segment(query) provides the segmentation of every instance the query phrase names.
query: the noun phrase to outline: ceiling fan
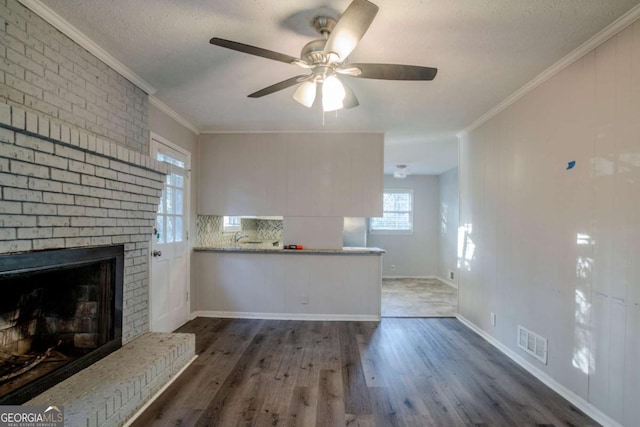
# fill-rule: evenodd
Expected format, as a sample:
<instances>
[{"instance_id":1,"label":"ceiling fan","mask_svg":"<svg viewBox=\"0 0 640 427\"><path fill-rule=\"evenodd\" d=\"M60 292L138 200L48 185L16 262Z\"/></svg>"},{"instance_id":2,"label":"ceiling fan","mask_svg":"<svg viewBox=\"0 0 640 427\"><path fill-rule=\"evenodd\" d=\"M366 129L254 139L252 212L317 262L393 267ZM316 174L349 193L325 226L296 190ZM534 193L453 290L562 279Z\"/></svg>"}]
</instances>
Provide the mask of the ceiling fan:
<instances>
[{"instance_id":1,"label":"ceiling fan","mask_svg":"<svg viewBox=\"0 0 640 427\"><path fill-rule=\"evenodd\" d=\"M323 111L332 111L344 108L355 108L359 103L354 93L338 76L347 76L370 79L427 81L433 80L437 73L437 68L410 65L367 63L347 63L348 57L369 28L378 11L378 6L366 0L354 0L337 21L327 16L318 16L313 21L313 26L324 38L309 42L302 49L300 58L245 44L215 37L210 40L211 44L253 55L298 66L310 70L310 74L296 76L270 86L248 95L252 98L262 97L295 85L300 84L293 97L296 101L309 108L314 104L320 83L321 87Z\"/></svg>"}]
</instances>

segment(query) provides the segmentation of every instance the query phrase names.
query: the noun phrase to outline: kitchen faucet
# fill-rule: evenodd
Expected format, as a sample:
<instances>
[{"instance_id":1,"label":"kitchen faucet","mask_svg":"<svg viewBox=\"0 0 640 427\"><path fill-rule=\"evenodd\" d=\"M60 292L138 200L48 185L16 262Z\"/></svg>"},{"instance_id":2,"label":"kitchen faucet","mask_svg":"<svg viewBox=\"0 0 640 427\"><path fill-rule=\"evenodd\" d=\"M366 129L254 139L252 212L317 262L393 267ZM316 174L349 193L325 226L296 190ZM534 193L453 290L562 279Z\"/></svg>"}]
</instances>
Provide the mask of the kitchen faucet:
<instances>
[{"instance_id":1,"label":"kitchen faucet","mask_svg":"<svg viewBox=\"0 0 640 427\"><path fill-rule=\"evenodd\" d=\"M236 243L239 242L240 239L244 238L249 237L247 234L239 235L240 233L239 231L234 234L234 239Z\"/></svg>"}]
</instances>

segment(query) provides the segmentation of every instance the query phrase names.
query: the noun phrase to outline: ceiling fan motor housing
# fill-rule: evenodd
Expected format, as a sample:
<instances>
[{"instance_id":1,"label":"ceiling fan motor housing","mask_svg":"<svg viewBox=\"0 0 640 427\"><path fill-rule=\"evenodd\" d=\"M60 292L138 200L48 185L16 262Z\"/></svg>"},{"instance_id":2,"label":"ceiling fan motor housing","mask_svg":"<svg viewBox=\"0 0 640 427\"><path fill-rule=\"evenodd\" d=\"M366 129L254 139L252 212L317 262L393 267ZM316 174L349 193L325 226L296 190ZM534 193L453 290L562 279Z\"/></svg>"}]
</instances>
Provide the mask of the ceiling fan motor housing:
<instances>
[{"instance_id":1,"label":"ceiling fan motor housing","mask_svg":"<svg viewBox=\"0 0 640 427\"><path fill-rule=\"evenodd\" d=\"M315 28L318 33L322 35L326 38L334 29L336 24L336 20L334 18L322 15L314 18L312 22L313 27Z\"/></svg>"},{"instance_id":2,"label":"ceiling fan motor housing","mask_svg":"<svg viewBox=\"0 0 640 427\"><path fill-rule=\"evenodd\" d=\"M327 54L323 50L327 40L322 39L318 39L310 42L306 44L303 48L301 52L301 58L310 65L327 64L329 59Z\"/></svg>"}]
</instances>

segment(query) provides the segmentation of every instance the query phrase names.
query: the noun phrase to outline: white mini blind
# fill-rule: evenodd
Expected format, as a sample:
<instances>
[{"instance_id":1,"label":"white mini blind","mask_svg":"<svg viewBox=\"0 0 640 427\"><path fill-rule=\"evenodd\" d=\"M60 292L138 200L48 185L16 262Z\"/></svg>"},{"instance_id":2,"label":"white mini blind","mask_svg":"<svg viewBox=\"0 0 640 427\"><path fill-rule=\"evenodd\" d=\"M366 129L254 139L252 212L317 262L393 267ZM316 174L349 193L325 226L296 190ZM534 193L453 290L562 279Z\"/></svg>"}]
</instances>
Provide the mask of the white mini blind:
<instances>
[{"instance_id":1,"label":"white mini blind","mask_svg":"<svg viewBox=\"0 0 640 427\"><path fill-rule=\"evenodd\" d=\"M413 228L413 190L385 190L383 197L383 217L378 217L370 218L369 225L370 231L375 232L411 232Z\"/></svg>"}]
</instances>

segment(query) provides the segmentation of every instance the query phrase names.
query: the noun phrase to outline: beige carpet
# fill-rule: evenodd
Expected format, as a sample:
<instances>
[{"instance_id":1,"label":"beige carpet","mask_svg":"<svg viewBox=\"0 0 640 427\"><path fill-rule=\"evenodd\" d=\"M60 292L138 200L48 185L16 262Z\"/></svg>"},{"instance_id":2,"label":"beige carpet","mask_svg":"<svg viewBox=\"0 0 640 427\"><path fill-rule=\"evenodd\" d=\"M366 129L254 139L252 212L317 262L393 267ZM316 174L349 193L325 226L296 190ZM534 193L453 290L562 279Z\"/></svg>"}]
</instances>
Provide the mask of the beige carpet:
<instances>
[{"instance_id":1,"label":"beige carpet","mask_svg":"<svg viewBox=\"0 0 640 427\"><path fill-rule=\"evenodd\" d=\"M382 317L449 317L454 316L457 310L457 290L437 279L382 279Z\"/></svg>"}]
</instances>

